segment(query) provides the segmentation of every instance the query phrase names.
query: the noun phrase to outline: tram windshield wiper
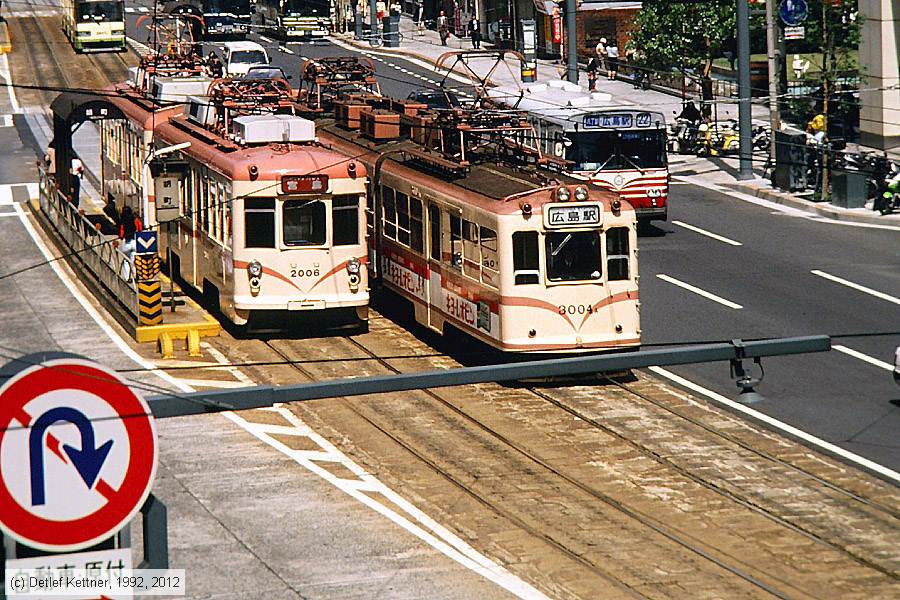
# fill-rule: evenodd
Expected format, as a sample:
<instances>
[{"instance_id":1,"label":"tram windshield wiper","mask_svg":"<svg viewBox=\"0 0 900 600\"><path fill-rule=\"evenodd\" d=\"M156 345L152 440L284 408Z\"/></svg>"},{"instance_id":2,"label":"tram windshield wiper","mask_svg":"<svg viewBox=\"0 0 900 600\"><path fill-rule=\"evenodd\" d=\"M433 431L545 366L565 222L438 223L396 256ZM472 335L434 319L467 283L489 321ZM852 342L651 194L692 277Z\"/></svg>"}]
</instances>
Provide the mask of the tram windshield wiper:
<instances>
[{"instance_id":1,"label":"tram windshield wiper","mask_svg":"<svg viewBox=\"0 0 900 600\"><path fill-rule=\"evenodd\" d=\"M568 234L563 240L555 249L551 251L552 256L555 257L561 252L566 245L572 238L572 234Z\"/></svg>"}]
</instances>

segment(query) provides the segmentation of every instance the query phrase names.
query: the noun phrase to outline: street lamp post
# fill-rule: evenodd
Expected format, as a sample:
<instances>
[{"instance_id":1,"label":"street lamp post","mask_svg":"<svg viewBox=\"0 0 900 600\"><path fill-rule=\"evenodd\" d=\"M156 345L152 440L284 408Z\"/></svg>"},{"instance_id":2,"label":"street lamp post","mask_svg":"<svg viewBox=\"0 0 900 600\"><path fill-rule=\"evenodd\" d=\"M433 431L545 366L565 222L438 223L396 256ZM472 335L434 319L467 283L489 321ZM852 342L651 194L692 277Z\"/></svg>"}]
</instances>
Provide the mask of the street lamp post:
<instances>
[{"instance_id":1,"label":"street lamp post","mask_svg":"<svg viewBox=\"0 0 900 600\"><path fill-rule=\"evenodd\" d=\"M748 0L736 0L737 4L736 18L737 22L738 64L739 116L739 142L740 164L738 176L739 180L753 179L752 164L751 99L750 65L749 14Z\"/></svg>"}]
</instances>

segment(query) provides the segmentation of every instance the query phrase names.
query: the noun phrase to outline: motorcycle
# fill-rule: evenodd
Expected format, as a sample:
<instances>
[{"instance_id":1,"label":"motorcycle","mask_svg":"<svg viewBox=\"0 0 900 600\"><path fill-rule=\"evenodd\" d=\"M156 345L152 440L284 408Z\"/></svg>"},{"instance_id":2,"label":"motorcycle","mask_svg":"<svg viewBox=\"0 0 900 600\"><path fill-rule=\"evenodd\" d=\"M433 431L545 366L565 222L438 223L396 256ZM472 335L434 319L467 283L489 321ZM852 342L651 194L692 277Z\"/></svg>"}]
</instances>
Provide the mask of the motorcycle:
<instances>
[{"instance_id":1,"label":"motorcycle","mask_svg":"<svg viewBox=\"0 0 900 600\"><path fill-rule=\"evenodd\" d=\"M699 137L699 146L697 152L697 156L714 156L737 153L739 150L739 134L736 121L732 119L722 123L704 123L699 126L698 139Z\"/></svg>"},{"instance_id":2,"label":"motorcycle","mask_svg":"<svg viewBox=\"0 0 900 600\"><path fill-rule=\"evenodd\" d=\"M896 210L900 210L900 169L889 179L884 180L883 190L879 198L877 196L873 205L874 210L878 210L883 215L891 214Z\"/></svg>"}]
</instances>

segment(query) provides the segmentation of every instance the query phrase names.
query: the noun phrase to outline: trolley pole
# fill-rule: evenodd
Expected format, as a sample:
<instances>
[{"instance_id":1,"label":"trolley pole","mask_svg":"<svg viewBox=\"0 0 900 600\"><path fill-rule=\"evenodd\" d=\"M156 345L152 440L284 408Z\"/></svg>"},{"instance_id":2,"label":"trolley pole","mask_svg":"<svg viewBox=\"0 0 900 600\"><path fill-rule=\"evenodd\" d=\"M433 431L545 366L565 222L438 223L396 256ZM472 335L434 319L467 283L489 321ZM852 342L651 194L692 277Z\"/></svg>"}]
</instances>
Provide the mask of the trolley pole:
<instances>
[{"instance_id":1,"label":"trolley pole","mask_svg":"<svg viewBox=\"0 0 900 600\"><path fill-rule=\"evenodd\" d=\"M768 68L770 127L770 160L773 166L776 160L774 138L776 131L780 131L781 125L778 99L779 89L778 81L780 74L780 58L778 39L778 31L775 19L775 0L766 0L766 17Z\"/></svg>"},{"instance_id":2,"label":"trolley pole","mask_svg":"<svg viewBox=\"0 0 900 600\"><path fill-rule=\"evenodd\" d=\"M737 0L736 18L737 22L739 106L739 142L740 164L738 179L743 180L753 179L752 164L751 97L750 74L749 11L748 0Z\"/></svg>"},{"instance_id":3,"label":"trolley pole","mask_svg":"<svg viewBox=\"0 0 900 600\"><path fill-rule=\"evenodd\" d=\"M574 83L578 83L577 46L576 18L577 4L577 0L566 0L565 8L566 18L566 39L567 61L567 81Z\"/></svg>"}]
</instances>

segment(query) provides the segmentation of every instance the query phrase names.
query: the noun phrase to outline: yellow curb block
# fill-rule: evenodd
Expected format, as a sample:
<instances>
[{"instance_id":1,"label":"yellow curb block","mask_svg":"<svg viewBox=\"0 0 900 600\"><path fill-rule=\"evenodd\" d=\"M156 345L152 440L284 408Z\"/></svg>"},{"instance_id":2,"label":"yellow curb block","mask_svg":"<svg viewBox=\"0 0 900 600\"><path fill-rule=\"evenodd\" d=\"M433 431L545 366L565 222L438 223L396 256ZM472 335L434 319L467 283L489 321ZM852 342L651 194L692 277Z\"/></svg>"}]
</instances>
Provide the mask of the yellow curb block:
<instances>
[{"instance_id":1,"label":"yellow curb block","mask_svg":"<svg viewBox=\"0 0 900 600\"><path fill-rule=\"evenodd\" d=\"M4 22L0 22L0 54L5 54L10 53L12 47L7 24L4 20Z\"/></svg>"}]
</instances>

